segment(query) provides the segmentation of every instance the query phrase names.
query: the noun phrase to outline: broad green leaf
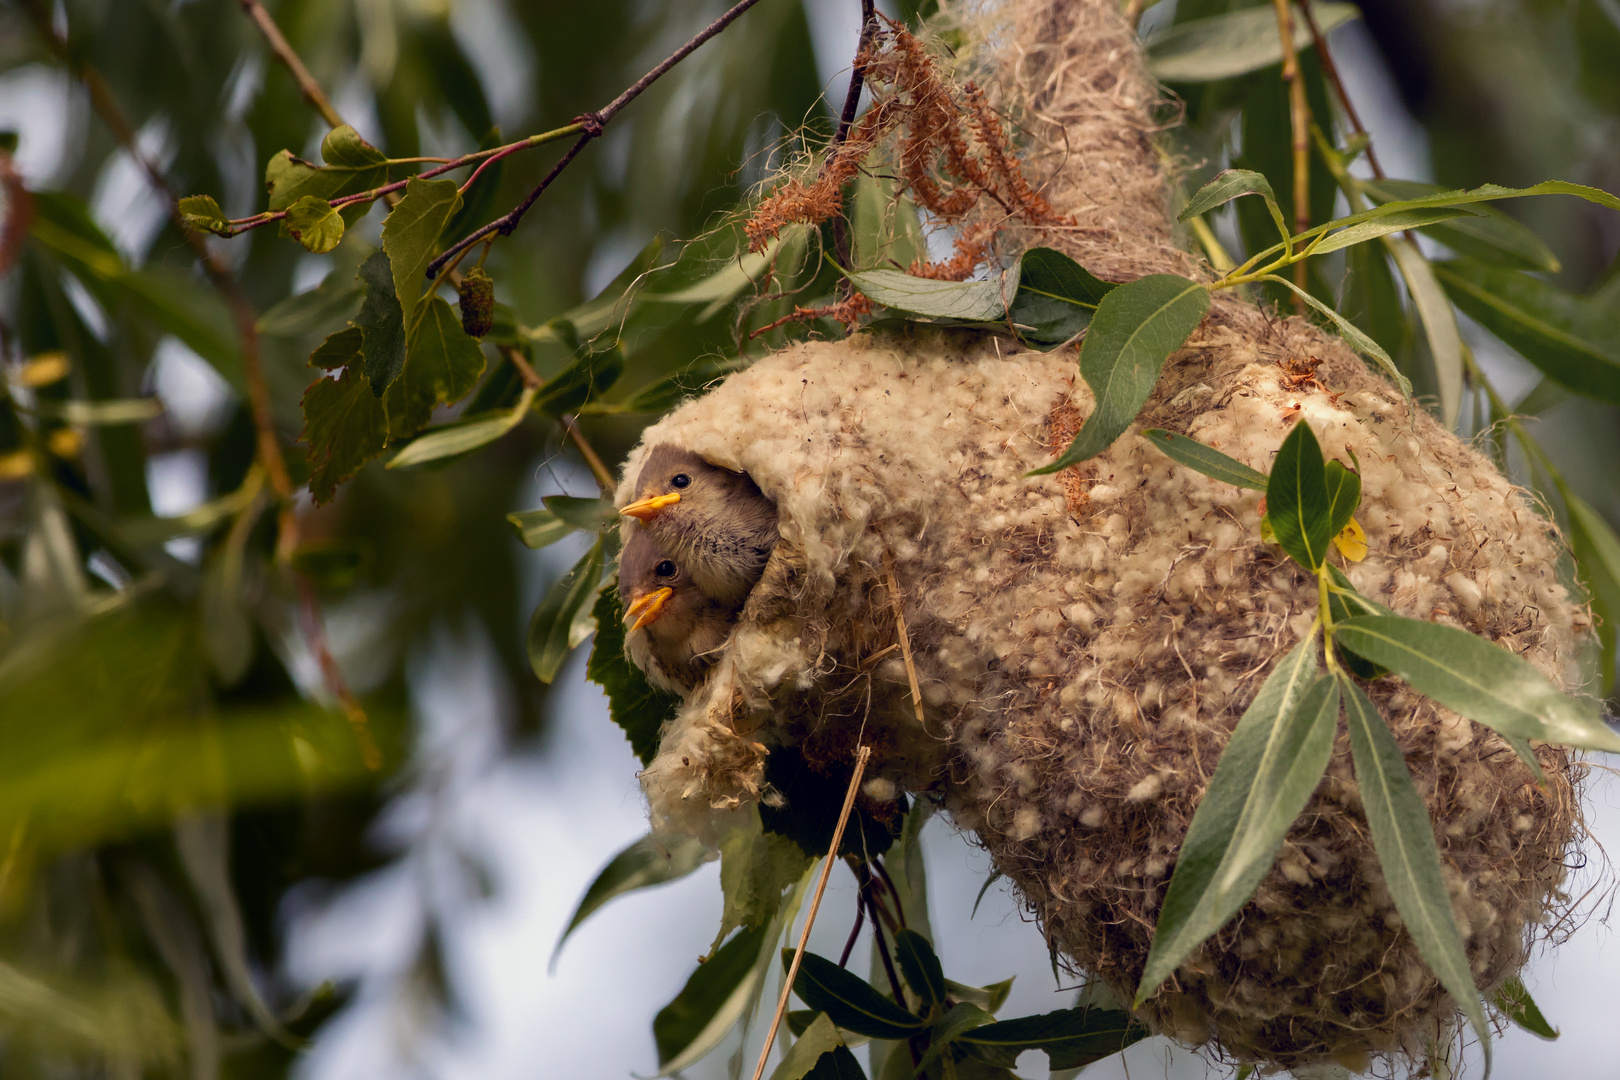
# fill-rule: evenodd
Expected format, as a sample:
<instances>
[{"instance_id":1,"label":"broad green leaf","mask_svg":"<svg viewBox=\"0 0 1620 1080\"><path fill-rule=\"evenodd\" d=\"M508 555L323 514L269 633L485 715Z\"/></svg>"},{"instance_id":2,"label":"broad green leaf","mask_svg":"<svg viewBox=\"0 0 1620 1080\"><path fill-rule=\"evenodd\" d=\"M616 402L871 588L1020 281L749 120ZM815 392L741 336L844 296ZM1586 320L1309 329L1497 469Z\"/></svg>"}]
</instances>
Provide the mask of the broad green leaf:
<instances>
[{"instance_id":1,"label":"broad green leaf","mask_svg":"<svg viewBox=\"0 0 1620 1080\"><path fill-rule=\"evenodd\" d=\"M867 1080L866 1075L856 1058L847 1046L840 1045L819 1058L815 1066L806 1076L806 1080Z\"/></svg>"},{"instance_id":2,"label":"broad green leaf","mask_svg":"<svg viewBox=\"0 0 1620 1080\"><path fill-rule=\"evenodd\" d=\"M1081 1067L1116 1053L1148 1036L1150 1031L1123 1011L1076 1008L1023 1017L974 1028L958 1037L958 1042L971 1048L975 1055L993 1064L1010 1068L1024 1050L1033 1049L1045 1050L1052 1071Z\"/></svg>"},{"instance_id":3,"label":"broad green leaf","mask_svg":"<svg viewBox=\"0 0 1620 1080\"><path fill-rule=\"evenodd\" d=\"M268 208L273 211L286 210L303 197L310 196L328 201L340 195L353 194L380 186L387 181L387 159L381 152L364 141L352 127L344 125L329 132L322 143L323 167L303 160L284 150L272 157L266 168L265 181L269 196ZM348 213L362 214L366 207L362 206Z\"/></svg>"},{"instance_id":4,"label":"broad green leaf","mask_svg":"<svg viewBox=\"0 0 1620 1080\"><path fill-rule=\"evenodd\" d=\"M1267 476L1196 440L1162 429L1144 429L1142 436L1172 460L1211 478L1251 490L1266 492L1268 483Z\"/></svg>"},{"instance_id":5,"label":"broad green leaf","mask_svg":"<svg viewBox=\"0 0 1620 1080\"><path fill-rule=\"evenodd\" d=\"M363 347L363 330L353 327L329 335L312 353L308 361L309 367L330 371L344 368L360 360Z\"/></svg>"},{"instance_id":6,"label":"broad green leaf","mask_svg":"<svg viewBox=\"0 0 1620 1080\"><path fill-rule=\"evenodd\" d=\"M403 371L407 358L404 313L395 294L387 254L379 249L360 264L357 276L364 288L364 298L352 324L362 332L362 368L375 396L382 397Z\"/></svg>"},{"instance_id":7,"label":"broad green leaf","mask_svg":"<svg viewBox=\"0 0 1620 1080\"><path fill-rule=\"evenodd\" d=\"M858 977L818 955L805 951L794 984L794 993L809 1007L825 1013L839 1028L876 1039L907 1039L927 1027L922 1019L900 1007ZM781 956L784 969L792 962L794 950L784 949Z\"/></svg>"},{"instance_id":8,"label":"broad green leaf","mask_svg":"<svg viewBox=\"0 0 1620 1080\"><path fill-rule=\"evenodd\" d=\"M301 402L305 423L301 439L308 445L309 488L317 503L329 501L334 495L337 486L354 475L364 463L381 454L387 442L388 424L383 404L372 392L358 365L352 363L338 376L319 379L306 390Z\"/></svg>"},{"instance_id":9,"label":"broad green leaf","mask_svg":"<svg viewBox=\"0 0 1620 1080\"><path fill-rule=\"evenodd\" d=\"M284 222L289 234L312 253L323 254L335 248L344 236L344 223L341 217L328 201L312 196L303 196L289 207Z\"/></svg>"},{"instance_id":10,"label":"broad green leaf","mask_svg":"<svg viewBox=\"0 0 1620 1080\"><path fill-rule=\"evenodd\" d=\"M546 547L574 531L576 527L558 516L548 508L508 514L507 519L517 531L520 540L531 549L540 549Z\"/></svg>"},{"instance_id":11,"label":"broad green leaf","mask_svg":"<svg viewBox=\"0 0 1620 1080\"><path fill-rule=\"evenodd\" d=\"M1315 635L1303 639L1278 664L1236 726L1189 827L1156 926L1153 942L1135 1001L1138 1005L1152 995L1188 956L1239 911L1274 864L1277 851L1326 770L1336 728L1340 695L1331 677L1317 674Z\"/></svg>"},{"instance_id":12,"label":"broad green leaf","mask_svg":"<svg viewBox=\"0 0 1620 1080\"><path fill-rule=\"evenodd\" d=\"M1479 211L1463 207L1420 207L1357 223L1335 232L1322 234L1308 249L1311 255L1322 255L1393 233L1414 229L1453 218L1478 215Z\"/></svg>"},{"instance_id":13,"label":"broad green leaf","mask_svg":"<svg viewBox=\"0 0 1620 1080\"><path fill-rule=\"evenodd\" d=\"M1325 485L1328 496L1330 520L1330 536L1337 536L1351 520L1360 501L1361 481L1360 475L1336 460L1325 462Z\"/></svg>"},{"instance_id":14,"label":"broad green leaf","mask_svg":"<svg viewBox=\"0 0 1620 1080\"><path fill-rule=\"evenodd\" d=\"M1282 48L1275 12L1269 4L1173 25L1145 40L1150 72L1164 82L1201 82L1232 78L1282 62ZM1355 5L1349 3L1321 2L1311 4L1319 29L1325 34L1360 14ZM1312 45L1310 31L1298 9L1294 6L1292 23L1295 49L1304 50Z\"/></svg>"},{"instance_id":15,"label":"broad green leaf","mask_svg":"<svg viewBox=\"0 0 1620 1080\"><path fill-rule=\"evenodd\" d=\"M1359 594L1342 571L1330 564L1327 568L1332 584L1337 587L1329 590L1329 612L1335 625L1357 615L1394 615L1393 611ZM1335 640L1340 658L1355 675L1363 680L1372 681L1389 674L1389 669L1373 663L1348 650L1343 643Z\"/></svg>"},{"instance_id":16,"label":"broad green leaf","mask_svg":"<svg viewBox=\"0 0 1620 1080\"><path fill-rule=\"evenodd\" d=\"M771 1073L770 1080L802 1080L814 1070L825 1055L831 1054L845 1045L833 1022L823 1013L817 1013L807 1028L802 1032L776 1069Z\"/></svg>"},{"instance_id":17,"label":"broad green leaf","mask_svg":"<svg viewBox=\"0 0 1620 1080\"><path fill-rule=\"evenodd\" d=\"M1494 995L1494 1004L1508 1019L1521 1028L1547 1041L1555 1041L1559 1036L1559 1031L1550 1025L1518 976L1513 976L1503 982Z\"/></svg>"},{"instance_id":18,"label":"broad green leaf","mask_svg":"<svg viewBox=\"0 0 1620 1080\"><path fill-rule=\"evenodd\" d=\"M1324 563L1333 534L1324 460L1317 441L1308 424L1300 419L1277 452L1268 480L1266 514L1276 541L1288 555L1301 565L1314 572Z\"/></svg>"},{"instance_id":19,"label":"broad green leaf","mask_svg":"<svg viewBox=\"0 0 1620 1080\"><path fill-rule=\"evenodd\" d=\"M1281 211L1270 183L1262 173L1244 169L1227 169L1220 173L1196 192L1179 214L1177 220L1184 222L1197 215L1203 214L1245 194L1261 194L1281 236L1288 238L1291 232Z\"/></svg>"},{"instance_id":20,"label":"broad green leaf","mask_svg":"<svg viewBox=\"0 0 1620 1080\"><path fill-rule=\"evenodd\" d=\"M594 532L603 532L617 525L621 518L611 498L591 498L556 495L542 497L545 507L562 520L579 529Z\"/></svg>"},{"instance_id":21,"label":"broad green leaf","mask_svg":"<svg viewBox=\"0 0 1620 1080\"><path fill-rule=\"evenodd\" d=\"M323 161L328 168L340 171L365 171L386 164L388 159L384 154L365 140L351 125L340 125L329 132L323 139L321 148Z\"/></svg>"},{"instance_id":22,"label":"broad green leaf","mask_svg":"<svg viewBox=\"0 0 1620 1080\"><path fill-rule=\"evenodd\" d=\"M412 466L463 454L493 442L510 432L521 422L528 409L523 409L464 419L426 432L413 440L386 464L389 469Z\"/></svg>"},{"instance_id":23,"label":"broad green leaf","mask_svg":"<svg viewBox=\"0 0 1620 1080\"><path fill-rule=\"evenodd\" d=\"M1428 810L1413 784L1400 749L1378 709L1353 680L1340 676L1355 772L1368 827L1390 896L1421 956L1469 1020L1485 1052L1487 1073L1490 1067L1490 1031L1446 889Z\"/></svg>"},{"instance_id":24,"label":"broad green leaf","mask_svg":"<svg viewBox=\"0 0 1620 1080\"><path fill-rule=\"evenodd\" d=\"M1434 265L1434 272L1457 307L1507 343L1548 376L1577 393L1611 404L1620 404L1620 315L1612 305L1573 295L1530 275L1462 259Z\"/></svg>"},{"instance_id":25,"label":"broad green leaf","mask_svg":"<svg viewBox=\"0 0 1620 1080\"><path fill-rule=\"evenodd\" d=\"M928 1050L922 1057L915 1069L914 1076L924 1076L932 1063L949 1051L952 1043L967 1032L995 1023L995 1017L980 1007L969 1002L960 1002L950 1008L931 1030Z\"/></svg>"},{"instance_id":26,"label":"broad green leaf","mask_svg":"<svg viewBox=\"0 0 1620 1080\"><path fill-rule=\"evenodd\" d=\"M1038 344L1059 345L1072 339L1089 325L1092 315L1104 297L1118 286L1097 278L1067 255L1050 248L1036 247L1025 251L1021 258L1017 288L1008 315L1021 338Z\"/></svg>"},{"instance_id":27,"label":"broad green leaf","mask_svg":"<svg viewBox=\"0 0 1620 1080\"><path fill-rule=\"evenodd\" d=\"M178 209L184 221L194 228L217 235L228 235L230 227L229 220L212 196L183 196L178 202Z\"/></svg>"},{"instance_id":28,"label":"broad green leaf","mask_svg":"<svg viewBox=\"0 0 1620 1080\"><path fill-rule=\"evenodd\" d=\"M1376 361L1409 401L1411 394L1411 382L1400 371L1390 355L1377 343L1349 321L1306 291L1299 289L1292 281L1277 275L1264 275L1263 279L1283 285L1305 300L1305 302L1324 315L1335 325L1341 335L1353 348Z\"/></svg>"},{"instance_id":29,"label":"broad green leaf","mask_svg":"<svg viewBox=\"0 0 1620 1080\"><path fill-rule=\"evenodd\" d=\"M576 615L587 603L600 582L604 561L604 545L599 539L584 557L566 574L554 584L533 614L528 629L527 648L532 669L541 682L551 684L570 652L569 629Z\"/></svg>"},{"instance_id":30,"label":"broad green leaf","mask_svg":"<svg viewBox=\"0 0 1620 1080\"><path fill-rule=\"evenodd\" d=\"M684 878L708 860L708 847L696 838L672 834L649 835L639 839L615 855L590 884L554 947L550 965L553 970L564 943L585 920L610 901L625 894Z\"/></svg>"},{"instance_id":31,"label":"broad green leaf","mask_svg":"<svg viewBox=\"0 0 1620 1080\"><path fill-rule=\"evenodd\" d=\"M775 918L785 890L801 879L811 861L796 844L783 836L763 833L756 810L748 815L749 823L730 831L721 842L721 886L724 903L720 928L710 950L716 949L734 928L765 926Z\"/></svg>"},{"instance_id":32,"label":"broad green leaf","mask_svg":"<svg viewBox=\"0 0 1620 1080\"><path fill-rule=\"evenodd\" d=\"M1448 428L1455 428L1461 400L1463 373L1462 343L1453 307L1436 278L1434 268L1410 241L1403 237L1387 236L1383 240L1406 284L1423 326L1433 362L1440 404L1441 420Z\"/></svg>"},{"instance_id":33,"label":"broad green leaf","mask_svg":"<svg viewBox=\"0 0 1620 1080\"><path fill-rule=\"evenodd\" d=\"M912 276L896 270L882 269L849 272L845 274L859 291L875 302L895 310L922 317L972 322L994 322L1006 318L1008 303L1018 292L1020 273L1016 266L1003 273L982 281L966 282L941 281Z\"/></svg>"},{"instance_id":34,"label":"broad green leaf","mask_svg":"<svg viewBox=\"0 0 1620 1080\"><path fill-rule=\"evenodd\" d=\"M1595 710L1563 694L1529 662L1511 652L1462 629L1393 616L1357 616L1335 626L1335 636L1351 651L1402 675L1415 689L1454 711L1506 735L1555 742L1588 749L1620 750L1620 739L1602 721Z\"/></svg>"},{"instance_id":35,"label":"broad green leaf","mask_svg":"<svg viewBox=\"0 0 1620 1080\"><path fill-rule=\"evenodd\" d=\"M895 956L907 985L920 1001L937 1005L944 1004L947 991L942 966L929 941L915 930L901 929L894 937Z\"/></svg>"},{"instance_id":36,"label":"broad green leaf","mask_svg":"<svg viewBox=\"0 0 1620 1080\"><path fill-rule=\"evenodd\" d=\"M680 697L653 687L642 672L627 660L624 648L623 611L616 586L611 583L601 590L593 608L597 629L586 671L587 677L602 687L608 698L611 718L625 732L634 754L643 766L649 765L656 753L663 726L675 716L682 703Z\"/></svg>"},{"instance_id":37,"label":"broad green leaf","mask_svg":"<svg viewBox=\"0 0 1620 1080\"><path fill-rule=\"evenodd\" d=\"M536 399L536 407L554 417L578 411L585 405L610 389L624 371L624 358L621 350L616 347L597 352L584 351L567 367L545 383Z\"/></svg>"},{"instance_id":38,"label":"broad green leaf","mask_svg":"<svg viewBox=\"0 0 1620 1080\"><path fill-rule=\"evenodd\" d=\"M439 237L445 225L462 203L457 184L454 180L420 180L413 177L407 183L404 196L388 215L382 230L382 246L388 257L394 290L403 311L412 314L428 283L424 272L437 253Z\"/></svg>"},{"instance_id":39,"label":"broad green leaf","mask_svg":"<svg viewBox=\"0 0 1620 1080\"><path fill-rule=\"evenodd\" d=\"M1006 980L983 987L972 987L946 978L947 990L952 998L960 1002L970 1002L991 1013L998 1012L1006 1001L1016 977Z\"/></svg>"},{"instance_id":40,"label":"broad green leaf","mask_svg":"<svg viewBox=\"0 0 1620 1080\"><path fill-rule=\"evenodd\" d=\"M1592 596L1594 609L1599 619L1598 629L1602 645L1605 686L1613 686L1617 624L1620 620L1620 540L1604 518L1592 506L1566 490L1563 494L1568 514L1570 539L1580 577Z\"/></svg>"},{"instance_id":41,"label":"broad green leaf","mask_svg":"<svg viewBox=\"0 0 1620 1080\"><path fill-rule=\"evenodd\" d=\"M1475 258L1514 269L1558 272L1561 267L1556 255L1537 234L1519 221L1492 207L1482 205L1477 208L1478 216L1420 226L1422 231L1460 255ZM1441 193L1446 190L1437 185L1405 180L1388 179L1359 181L1362 190L1379 203L1418 198Z\"/></svg>"},{"instance_id":42,"label":"broad green leaf","mask_svg":"<svg viewBox=\"0 0 1620 1080\"><path fill-rule=\"evenodd\" d=\"M410 342L404 369L389 387L385 400L388 413L391 438L398 439L415 433L426 423L435 405L455 403L472 390L484 369L485 359L480 344L463 332L458 313L444 299L433 297L428 299Z\"/></svg>"},{"instance_id":43,"label":"broad green leaf","mask_svg":"<svg viewBox=\"0 0 1620 1080\"><path fill-rule=\"evenodd\" d=\"M1101 453L1129 428L1151 393L1166 358L1181 346L1201 323L1210 306L1210 294L1204 286L1179 276L1151 275L1115 288L1101 300L1081 349L1080 371L1093 392L1097 404L1069 448L1055 462L1031 472L1031 476L1050 473Z\"/></svg>"}]
</instances>

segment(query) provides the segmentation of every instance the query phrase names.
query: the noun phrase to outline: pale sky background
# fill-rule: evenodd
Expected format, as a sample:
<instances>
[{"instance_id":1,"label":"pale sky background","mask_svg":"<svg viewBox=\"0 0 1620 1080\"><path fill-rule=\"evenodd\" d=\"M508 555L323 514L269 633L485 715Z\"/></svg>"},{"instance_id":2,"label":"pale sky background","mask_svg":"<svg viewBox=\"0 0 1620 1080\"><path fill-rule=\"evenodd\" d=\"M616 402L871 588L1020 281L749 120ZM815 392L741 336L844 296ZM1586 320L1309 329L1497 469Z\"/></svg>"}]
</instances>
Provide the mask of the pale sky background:
<instances>
[{"instance_id":1,"label":"pale sky background","mask_svg":"<svg viewBox=\"0 0 1620 1080\"><path fill-rule=\"evenodd\" d=\"M313 882L290 898L283 913L289 945L284 980L305 988L330 978L359 986L352 1004L326 1029L298 1072L306 1080L616 1078L657 1072L650 1020L676 993L711 940L721 908L716 863L682 881L615 901L576 933L549 974L552 946L583 891L605 861L647 829L634 759L597 689L583 679L584 649L572 658L553 695L547 732L538 746L508 748L501 732L511 693L481 637L445 627L416 657L413 687L420 731L419 783L396 799L374 829L373 842L396 861L355 885L335 891ZM987 856L937 818L924 833L933 924L948 975L977 985L1018 976L1003 1017L1067 1007L1074 992L1054 985L1041 935L1000 882L989 890L975 919L968 915L988 868ZM1613 1077L1612 932L1592 917L1558 953L1538 956L1524 978L1562 1038L1549 1044L1512 1029L1497 1042L1495 1076L1603 1080ZM84 105L63 74L31 67L0 76L0 126L23 130L19 167L32 182L45 186L83 133ZM1429 177L1427 140L1403 110L1365 32L1354 22L1333 35L1334 52L1391 176ZM460 0L455 28L480 65L496 114L507 127L525 115L522 86L532 65L495 0ZM172 340L161 351L151 382L183 426L215 423L229 392L200 360ZM137 256L149 245L162 217L127 162L114 162L96 189L93 212L126 252ZM1230 1075L1162 1039L1151 1039L1083 1073L1089 1080ZM808 2L818 66L834 100L840 100L857 31L855 3ZM456 1004L451 1016L423 1010L411 964L430 916L439 924ZM201 459L177 453L154 461L150 479L157 512L181 513L203 498ZM812 936L812 950L836 955L853 919L853 881L838 869ZM1620 834L1620 791L1610 773L1598 770L1591 785L1589 826L1597 842ZM534 487L514 509L533 508L543 493L591 491L590 479L536 462ZM1475 342L1510 399L1528 390L1534 375L1521 360ZM609 279L645 238L612 237L588 270L588 292ZM530 601L579 554L561 545L531 558ZM335 646L360 644L345 627L363 628L369 614L363 596L331 617ZM370 137L369 114L356 87L337 87L338 106ZM687 1076L724 1077L730 1045ZM1032 1052L1021 1059L1021 1075L1044 1076L1044 1057ZM167 133L143 131L144 145L161 158ZM1571 878L1577 892L1599 879L1590 868ZM302 278L313 286L325 265L311 260ZM256 74L245 71L242 93L251 94ZM1480 1075L1476 1051L1468 1074Z\"/></svg>"}]
</instances>

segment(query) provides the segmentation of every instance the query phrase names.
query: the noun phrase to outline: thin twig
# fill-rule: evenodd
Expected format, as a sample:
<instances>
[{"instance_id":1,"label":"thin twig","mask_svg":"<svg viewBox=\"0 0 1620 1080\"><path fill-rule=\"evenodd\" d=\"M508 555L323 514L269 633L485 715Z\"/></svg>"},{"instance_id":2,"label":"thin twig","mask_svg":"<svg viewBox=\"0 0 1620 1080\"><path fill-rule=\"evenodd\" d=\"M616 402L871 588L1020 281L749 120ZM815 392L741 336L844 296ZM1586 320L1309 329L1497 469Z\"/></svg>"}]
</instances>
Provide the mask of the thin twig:
<instances>
[{"instance_id":1,"label":"thin twig","mask_svg":"<svg viewBox=\"0 0 1620 1080\"><path fill-rule=\"evenodd\" d=\"M1329 50L1327 42L1314 17L1311 0L1300 0L1300 7L1312 36L1315 51L1323 67L1324 73L1334 88L1354 132L1358 135L1368 135L1353 105ZM1376 178L1384 180L1385 176L1369 138L1366 148L1367 161Z\"/></svg>"},{"instance_id":2,"label":"thin twig","mask_svg":"<svg viewBox=\"0 0 1620 1080\"><path fill-rule=\"evenodd\" d=\"M511 235L524 215L544 191L589 142L600 136L610 120L658 79L703 44L726 28L760 0L741 0L622 93L601 110L581 116L577 121L583 133L550 171L513 210L475 231L440 254L426 269L431 278L440 266L462 249L492 234Z\"/></svg>"},{"instance_id":3,"label":"thin twig","mask_svg":"<svg viewBox=\"0 0 1620 1080\"><path fill-rule=\"evenodd\" d=\"M861 893L867 903L872 921L874 937L874 946L880 959L896 1003L902 1009L906 1008L906 998L893 964L888 945L883 932L883 921L880 916L886 914L879 905L872 887L872 880L868 871L863 882ZM906 1045L914 1067L920 1064L920 1054L915 1044L908 1039ZM861 870L867 871L863 863Z\"/></svg>"},{"instance_id":4,"label":"thin twig","mask_svg":"<svg viewBox=\"0 0 1620 1080\"><path fill-rule=\"evenodd\" d=\"M865 921L865 908L863 904L858 903L856 917L848 938L841 952L838 963L840 968L846 967L854 946ZM4 878L0 878L1 883Z\"/></svg>"},{"instance_id":5,"label":"thin twig","mask_svg":"<svg viewBox=\"0 0 1620 1080\"><path fill-rule=\"evenodd\" d=\"M343 125L344 121L284 36L270 15L257 0L238 0L242 9L256 24L275 55L291 72L304 98L321 116L330 127L335 128Z\"/></svg>"},{"instance_id":6,"label":"thin twig","mask_svg":"<svg viewBox=\"0 0 1620 1080\"><path fill-rule=\"evenodd\" d=\"M1282 78L1289 88L1295 232L1302 233L1310 228L1309 155L1309 127L1310 115L1305 86L1294 44L1293 22L1289 0L1273 0L1283 52ZM1308 279L1307 259L1295 264L1295 283L1302 290L1306 288ZM1304 315L1305 305L1303 297L1297 294L1293 298L1296 313Z\"/></svg>"},{"instance_id":7,"label":"thin twig","mask_svg":"<svg viewBox=\"0 0 1620 1080\"><path fill-rule=\"evenodd\" d=\"M895 571L895 561L891 551L885 549L884 554L886 581L896 623L897 636L906 669L916 717L920 726L926 726L919 681L916 670L903 611L900 592Z\"/></svg>"},{"instance_id":8,"label":"thin twig","mask_svg":"<svg viewBox=\"0 0 1620 1080\"><path fill-rule=\"evenodd\" d=\"M360 751L362 762L368 770L377 771L382 766L381 755L370 728L366 714L351 691L327 644L323 618L311 582L304 575L294 575L299 595L303 634L318 662L328 691L333 694L349 721Z\"/></svg>"},{"instance_id":9,"label":"thin twig","mask_svg":"<svg viewBox=\"0 0 1620 1080\"><path fill-rule=\"evenodd\" d=\"M610 495L616 486L614 476L580 430L577 423L577 417L570 415L562 418L561 422L571 439L591 470L604 495Z\"/></svg>"},{"instance_id":10,"label":"thin twig","mask_svg":"<svg viewBox=\"0 0 1620 1080\"><path fill-rule=\"evenodd\" d=\"M790 995L833 865L837 860L837 852L854 804L859 785L871 752L869 747L862 745L857 748L855 766L847 789L846 795L817 887L812 899L801 934L786 976L782 992L752 1079L761 1080L768 1057L788 1005Z\"/></svg>"},{"instance_id":11,"label":"thin twig","mask_svg":"<svg viewBox=\"0 0 1620 1080\"><path fill-rule=\"evenodd\" d=\"M866 67L864 60L877 31L877 16L874 0L861 0L862 22L850 79L839 122L822 170L830 168L845 144L852 129L864 86ZM850 242L844 213L833 215L832 223L835 261L841 266L850 266ZM839 288L841 295L848 297L854 286L846 279L840 277Z\"/></svg>"}]
</instances>

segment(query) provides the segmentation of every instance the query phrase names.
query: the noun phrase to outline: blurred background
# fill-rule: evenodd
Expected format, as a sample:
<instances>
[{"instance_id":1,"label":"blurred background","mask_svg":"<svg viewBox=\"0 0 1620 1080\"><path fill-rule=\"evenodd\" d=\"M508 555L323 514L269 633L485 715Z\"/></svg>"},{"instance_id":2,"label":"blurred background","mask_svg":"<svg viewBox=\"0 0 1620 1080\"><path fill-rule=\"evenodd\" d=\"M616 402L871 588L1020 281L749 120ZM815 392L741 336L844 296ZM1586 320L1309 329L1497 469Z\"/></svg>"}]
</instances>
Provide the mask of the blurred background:
<instances>
[{"instance_id":1,"label":"blurred background","mask_svg":"<svg viewBox=\"0 0 1620 1080\"><path fill-rule=\"evenodd\" d=\"M531 673L524 628L539 599L589 546L583 533L531 552L505 518L554 494L596 496L593 474L556 421L538 413L481 451L413 470L368 466L326 506L300 496L298 569L315 594L329 651L364 710L383 765L373 769L309 643L309 606L272 564L277 522L254 463L254 426L228 313L139 162L107 122L111 100L139 151L182 194L211 194L233 219L262 210L264 163L281 148L314 160L327 128L233 0L0 1L0 109L7 221L31 201L29 235L0 234L0 353L8 377L0 414L0 944L0 1064L7 1075L409 1077L648 1076L658 1071L650 1023L708 948L721 910L717 868L615 902L583 926L548 969L567 917L602 864L646 831L635 758L576 650L550 688ZM830 125L843 96L860 23L858 0L766 0L628 108L487 258L498 298L522 327L539 327L604 291L659 237L696 252L779 161L789 132ZM1335 59L1389 176L1454 186L1564 179L1620 192L1620 5L1613 0L1375 0L1330 35ZM607 101L724 9L712 1L286 0L265 5L345 121L392 157L446 157L561 125ZM301 479L300 397L314 377L309 352L355 313L354 267L380 239L379 205L330 254L314 255L268 228L207 246L238 279L256 316L273 421ZM1525 980L1562 1038L1550 1044L1510 1029L1498 1047L1497 1076L1611 1077L1612 1065L1603 840L1620 834L1620 792L1602 769L1592 773L1589 864L1570 879L1589 917L1564 948L1537 958ZM1074 987L1054 982L1041 934L998 882L973 912L988 859L938 818L923 833L938 946L951 977L977 985L1017 976L1006 1016L1069 1006ZM1613 406L1544 393L1531 423L1574 489L1612 523L1620 521L1620 431ZM1585 296L1615 279L1620 218L1572 198L1504 204L1547 242L1562 268L1545 279ZM625 327L623 387L639 387L694 360L737 354L733 320L675 306ZM1225 98L1187 86L1192 172L1211 172L1244 147ZM470 201L468 228L514 205L557 157L550 148L512 156ZM1155 1038L1086 1071L1087 1077L1230 1074ZM1466 319L1463 333L1510 403L1539 385L1536 369ZM579 423L611 468L653 415L603 409ZM811 948L836 954L854 918L853 879L836 873ZM1251 4L1164 0L1144 13L1144 30ZM727 1076L735 1039L686 1076ZM1241 249L1241 224L1228 214L1216 232Z\"/></svg>"}]
</instances>

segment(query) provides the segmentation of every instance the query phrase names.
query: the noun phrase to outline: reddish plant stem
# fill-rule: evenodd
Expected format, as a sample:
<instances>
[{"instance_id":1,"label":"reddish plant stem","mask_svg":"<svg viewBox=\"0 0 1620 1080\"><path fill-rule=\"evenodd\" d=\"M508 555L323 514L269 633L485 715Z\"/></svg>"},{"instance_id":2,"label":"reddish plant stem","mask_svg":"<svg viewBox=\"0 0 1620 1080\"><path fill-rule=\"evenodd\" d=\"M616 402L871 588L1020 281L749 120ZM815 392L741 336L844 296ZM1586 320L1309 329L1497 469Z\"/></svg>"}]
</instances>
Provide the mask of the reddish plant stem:
<instances>
[{"instance_id":1,"label":"reddish plant stem","mask_svg":"<svg viewBox=\"0 0 1620 1080\"><path fill-rule=\"evenodd\" d=\"M860 931L865 923L865 907L863 903L858 903L855 920L849 935L841 952L838 963L841 968L846 967L850 956L855 945Z\"/></svg>"},{"instance_id":2,"label":"reddish plant stem","mask_svg":"<svg viewBox=\"0 0 1620 1080\"><path fill-rule=\"evenodd\" d=\"M853 127L864 85L866 66L863 60L877 31L877 17L874 0L861 0L862 22L850 79L838 125L823 169L830 167L844 146ZM850 266L850 243L845 215L839 212L832 219L835 258L839 266ZM853 289L853 284L841 278L839 284L840 293L846 298Z\"/></svg>"},{"instance_id":3,"label":"reddish plant stem","mask_svg":"<svg viewBox=\"0 0 1620 1080\"><path fill-rule=\"evenodd\" d=\"M1300 0L1300 6L1313 40L1314 47L1327 77L1332 84L1354 132L1359 135L1367 135L1366 131L1352 103L1336 65L1331 56L1327 42L1315 19L1310 0ZM1385 176L1370 140L1365 148L1368 163L1376 178L1383 180Z\"/></svg>"},{"instance_id":4,"label":"reddish plant stem","mask_svg":"<svg viewBox=\"0 0 1620 1080\"><path fill-rule=\"evenodd\" d=\"M363 763L368 770L377 771L382 765L381 754L370 729L366 714L351 691L328 646L323 618L313 586L303 575L294 575L300 600L300 612L303 634L322 671L323 682L342 708L353 730Z\"/></svg>"},{"instance_id":5,"label":"reddish plant stem","mask_svg":"<svg viewBox=\"0 0 1620 1080\"><path fill-rule=\"evenodd\" d=\"M582 116L577 120L584 133L527 196L511 211L470 234L439 255L427 268L427 276L433 277L439 268L459 251L491 234L510 235L529 209L544 191L589 142L600 136L607 123L659 78L703 44L726 28L760 0L741 0L600 110Z\"/></svg>"}]
</instances>

